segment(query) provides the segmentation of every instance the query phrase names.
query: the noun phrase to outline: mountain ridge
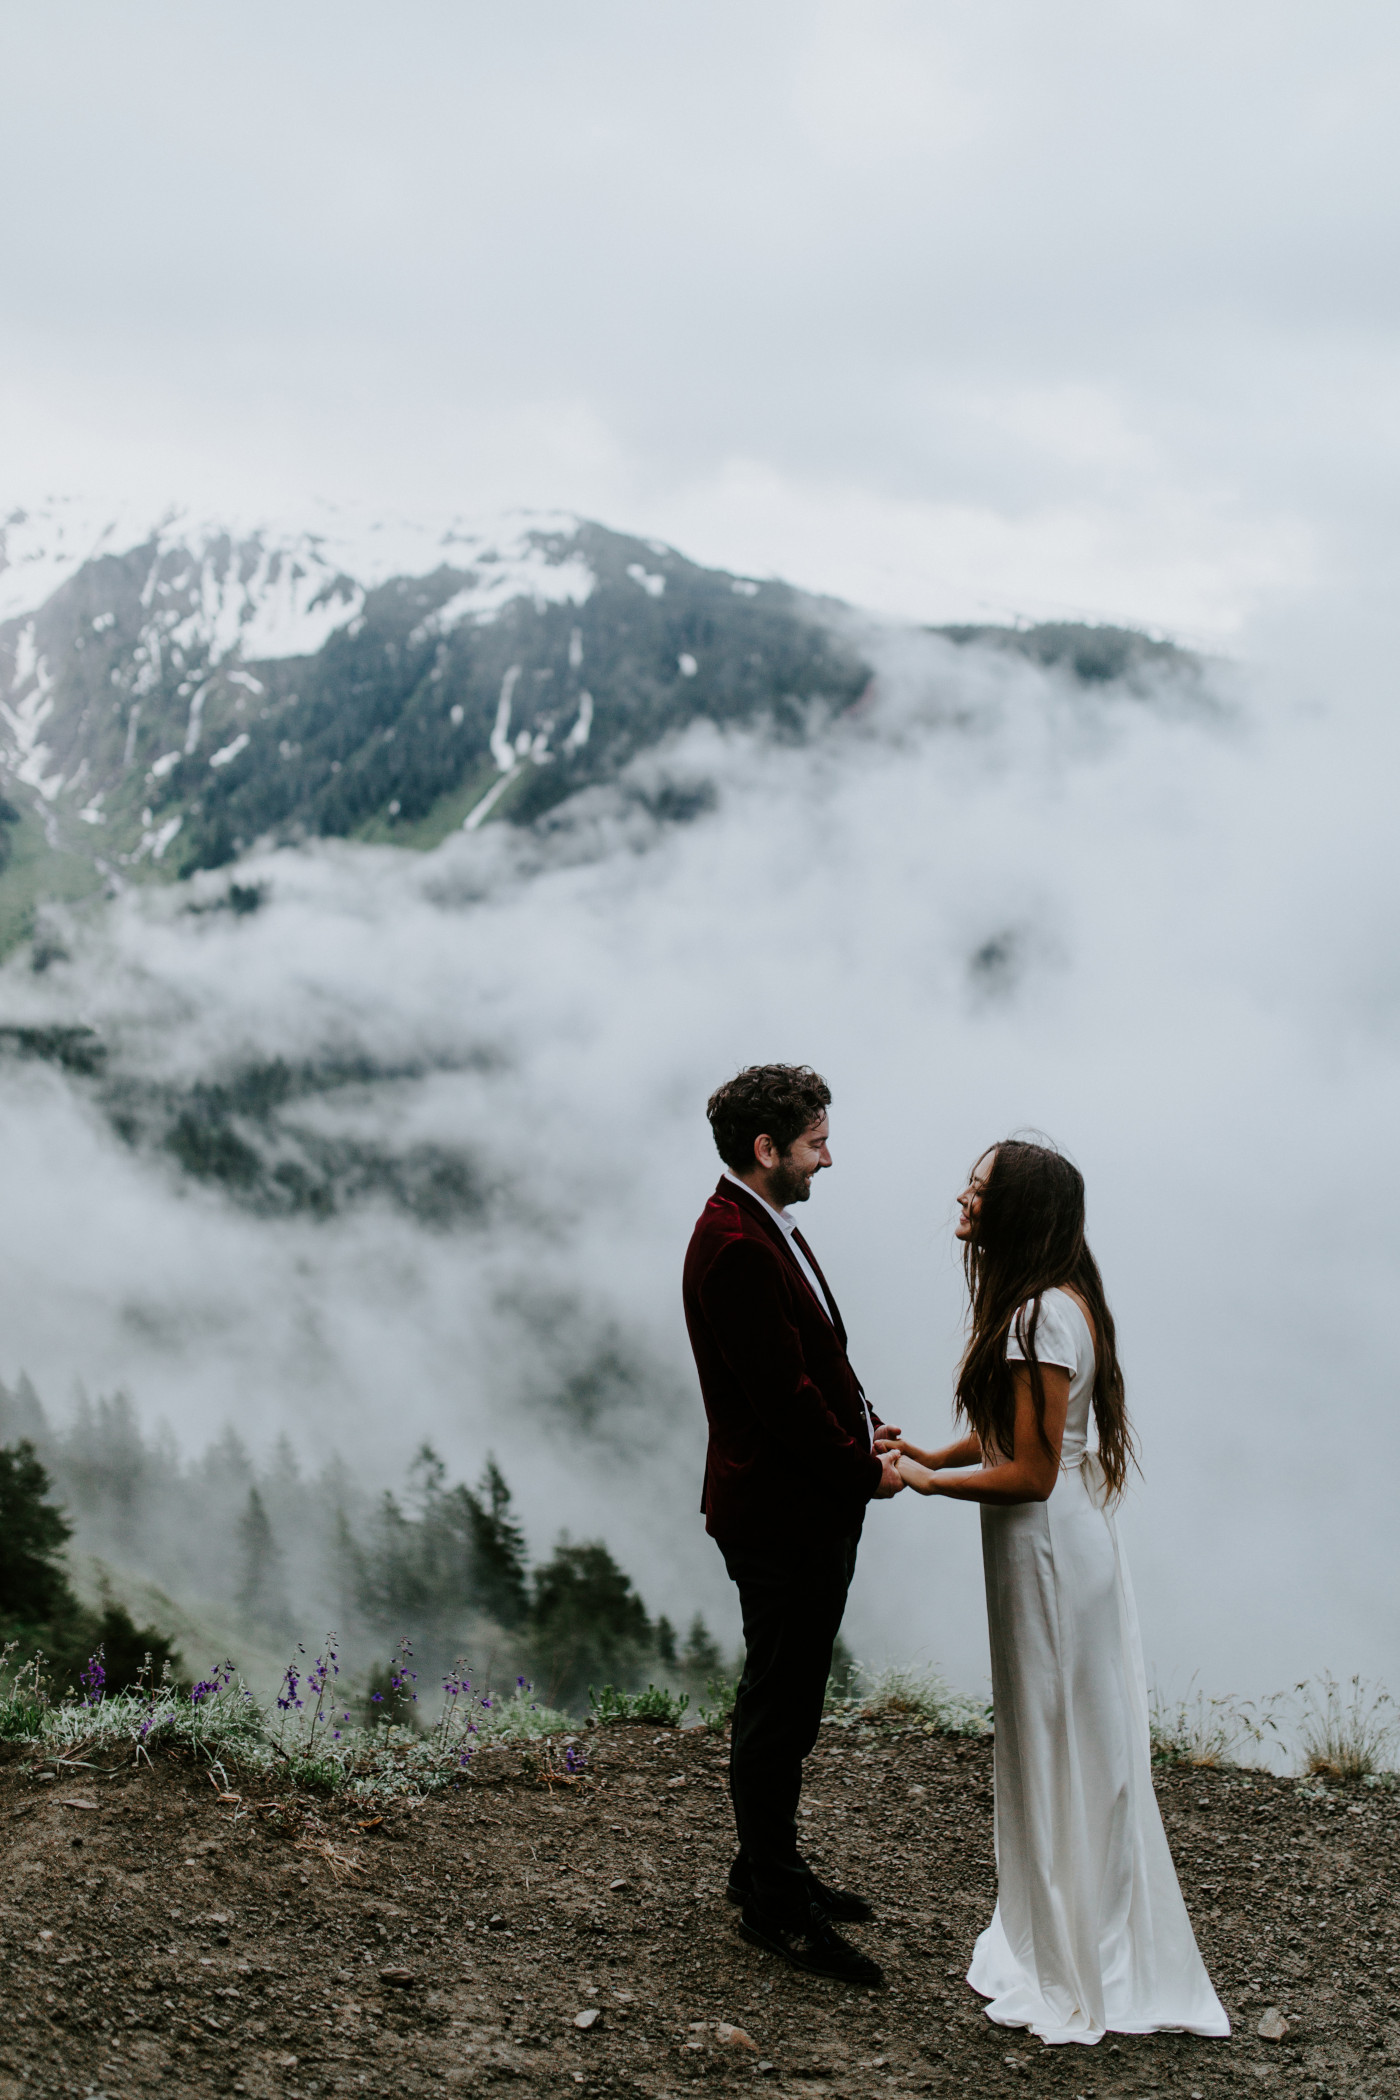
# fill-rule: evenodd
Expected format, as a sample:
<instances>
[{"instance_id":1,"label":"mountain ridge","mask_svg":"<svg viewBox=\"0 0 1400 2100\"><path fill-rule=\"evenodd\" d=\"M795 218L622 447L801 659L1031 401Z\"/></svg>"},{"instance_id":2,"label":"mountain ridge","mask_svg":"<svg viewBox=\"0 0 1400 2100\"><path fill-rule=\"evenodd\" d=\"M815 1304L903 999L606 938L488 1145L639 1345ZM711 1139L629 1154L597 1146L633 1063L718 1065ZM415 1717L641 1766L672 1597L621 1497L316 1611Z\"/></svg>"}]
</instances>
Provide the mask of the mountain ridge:
<instances>
[{"instance_id":1,"label":"mountain ridge","mask_svg":"<svg viewBox=\"0 0 1400 2100\"><path fill-rule=\"evenodd\" d=\"M434 534L395 528L382 540L199 527L168 519L125 547L61 517L50 536L19 512L3 528L0 605L22 601L26 582L43 597L0 621L0 952L32 929L43 903L231 864L256 844L331 836L428 850L454 831L496 821L528 824L698 718L796 737L854 706L873 675L853 610L786 584L703 567L665 544L560 513L517 513L490 529L455 523ZM1017 649L1086 683L1124 681L1189 662L1182 651L1126 629L1066 627L934 629L954 643Z\"/></svg>"}]
</instances>

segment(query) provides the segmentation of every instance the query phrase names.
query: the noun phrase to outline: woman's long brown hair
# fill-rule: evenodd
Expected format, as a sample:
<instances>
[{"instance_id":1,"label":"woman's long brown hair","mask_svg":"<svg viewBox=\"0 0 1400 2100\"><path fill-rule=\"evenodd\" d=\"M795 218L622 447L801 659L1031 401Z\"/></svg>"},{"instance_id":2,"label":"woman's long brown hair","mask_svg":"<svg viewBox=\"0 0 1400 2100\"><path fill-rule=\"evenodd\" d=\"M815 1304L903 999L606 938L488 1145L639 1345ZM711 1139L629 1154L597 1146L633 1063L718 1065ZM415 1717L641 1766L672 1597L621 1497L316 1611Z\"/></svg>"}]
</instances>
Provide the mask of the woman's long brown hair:
<instances>
[{"instance_id":1,"label":"woman's long brown hair","mask_svg":"<svg viewBox=\"0 0 1400 2100\"><path fill-rule=\"evenodd\" d=\"M1112 1499L1120 1496L1136 1454L1126 1410L1123 1378L1116 1354L1115 1330L1098 1267L1085 1240L1084 1181L1072 1163L1050 1147L1013 1139L994 1147L972 1238L964 1243L964 1265L972 1311L971 1334L961 1365L956 1397L958 1411L987 1447L1009 1457L1013 1449L1015 1408L1013 1370L1006 1353L1013 1319L1029 1373L1038 1428L1046 1447L1044 1375L1034 1348L1043 1292L1053 1287L1070 1286L1089 1309L1096 1342L1093 1405L1101 1466Z\"/></svg>"}]
</instances>

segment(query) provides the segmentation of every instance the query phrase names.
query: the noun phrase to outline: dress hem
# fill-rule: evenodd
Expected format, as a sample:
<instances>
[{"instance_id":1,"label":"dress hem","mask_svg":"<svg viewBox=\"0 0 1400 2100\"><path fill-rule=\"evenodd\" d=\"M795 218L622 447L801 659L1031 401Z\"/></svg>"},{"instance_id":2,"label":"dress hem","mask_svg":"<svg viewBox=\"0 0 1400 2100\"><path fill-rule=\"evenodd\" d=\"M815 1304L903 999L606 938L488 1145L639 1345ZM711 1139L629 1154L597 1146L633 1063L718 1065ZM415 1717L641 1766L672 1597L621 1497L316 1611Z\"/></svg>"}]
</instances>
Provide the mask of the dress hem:
<instances>
[{"instance_id":1,"label":"dress hem","mask_svg":"<svg viewBox=\"0 0 1400 2100\"><path fill-rule=\"evenodd\" d=\"M1100 2028L1064 2028L1022 2017L999 2015L995 2009L995 1994L983 1991L967 1977L968 1986L987 2000L982 2009L988 2019L1005 2030L1030 2032L1048 2046L1071 2044L1095 2046L1108 2034L1183 2033L1206 2039L1228 2039L1233 2032L1227 2016L1221 2024L1192 2023L1169 2019L1143 2019L1131 2021L1110 2021Z\"/></svg>"}]
</instances>

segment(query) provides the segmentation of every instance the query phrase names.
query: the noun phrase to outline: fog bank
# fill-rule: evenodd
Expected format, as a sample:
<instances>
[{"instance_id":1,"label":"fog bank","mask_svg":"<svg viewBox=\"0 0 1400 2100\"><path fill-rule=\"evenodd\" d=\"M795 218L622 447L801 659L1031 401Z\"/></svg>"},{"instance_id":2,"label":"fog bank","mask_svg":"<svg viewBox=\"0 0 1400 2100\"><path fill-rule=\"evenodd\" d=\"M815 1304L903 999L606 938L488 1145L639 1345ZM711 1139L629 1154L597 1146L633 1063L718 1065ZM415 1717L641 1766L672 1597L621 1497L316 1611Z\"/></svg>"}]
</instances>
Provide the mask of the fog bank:
<instances>
[{"instance_id":1,"label":"fog bank","mask_svg":"<svg viewBox=\"0 0 1400 2100\"><path fill-rule=\"evenodd\" d=\"M1248 1694L1325 1668L1394 1674L1387 1481L1396 1449L1387 1315L1395 1264L1396 856L1389 813L1396 730L1362 680L1308 704L1278 678L1215 670L1203 689L1089 693L1017 659L889 634L874 702L801 746L700 727L538 837L487 826L426 856L334 844L261 856L236 871L266 899L251 915L212 910L228 880L130 893L95 919L58 928L67 956L36 976L19 956L0 975L6 1022L93 1026L108 1049L99 1079L33 1059L0 1061L2 1377L27 1370L51 1405L80 1377L94 1391L121 1384L196 1449L231 1420L260 1445L286 1429L311 1465L334 1446L374 1484L428 1436L460 1474L499 1452L536 1551L561 1527L607 1537L655 1610L735 1628L727 1588L696 1511L704 1432L679 1309L679 1268L689 1228L718 1172L702 1110L709 1088L743 1061L808 1060L833 1084L833 1159L803 1220L843 1305L854 1359L882 1412L934 1437L946 1421L961 1318L951 1199L987 1142L1025 1125L1051 1133L1087 1173L1093 1240L1115 1308L1145 1469L1126 1515L1151 1670ZM274 1061L316 1075L265 1128L339 1158L447 1161L469 1194L445 1213L390 1176L316 1214L271 1211L124 1125L118 1096L178 1101ZM848 1632L857 1655L931 1658L969 1687L986 1671L977 1526L971 1512L907 1497L871 1513Z\"/></svg>"}]
</instances>

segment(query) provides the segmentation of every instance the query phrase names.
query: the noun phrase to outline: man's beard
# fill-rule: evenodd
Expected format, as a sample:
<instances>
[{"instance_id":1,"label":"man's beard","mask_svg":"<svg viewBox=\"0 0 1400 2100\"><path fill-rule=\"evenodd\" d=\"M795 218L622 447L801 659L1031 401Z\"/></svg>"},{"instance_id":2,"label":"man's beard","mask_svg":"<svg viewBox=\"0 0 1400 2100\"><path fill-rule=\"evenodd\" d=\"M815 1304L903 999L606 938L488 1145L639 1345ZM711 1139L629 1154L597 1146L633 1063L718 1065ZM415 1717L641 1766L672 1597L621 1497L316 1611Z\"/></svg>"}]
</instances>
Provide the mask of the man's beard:
<instances>
[{"instance_id":1,"label":"man's beard","mask_svg":"<svg viewBox=\"0 0 1400 2100\"><path fill-rule=\"evenodd\" d=\"M809 1200L812 1176L780 1161L777 1167L770 1170L770 1189L777 1208L782 1209L792 1203Z\"/></svg>"}]
</instances>

